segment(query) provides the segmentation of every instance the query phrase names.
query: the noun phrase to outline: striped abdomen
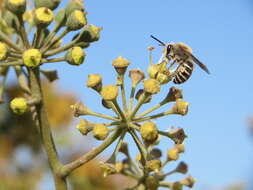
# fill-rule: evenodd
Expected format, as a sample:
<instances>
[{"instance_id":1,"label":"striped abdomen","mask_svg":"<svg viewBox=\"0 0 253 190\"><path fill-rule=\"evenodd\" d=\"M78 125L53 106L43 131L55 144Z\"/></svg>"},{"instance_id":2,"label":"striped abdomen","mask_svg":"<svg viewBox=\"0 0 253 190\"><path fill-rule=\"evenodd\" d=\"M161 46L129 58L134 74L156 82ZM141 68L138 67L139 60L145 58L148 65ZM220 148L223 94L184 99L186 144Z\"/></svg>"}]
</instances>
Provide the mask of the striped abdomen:
<instances>
[{"instance_id":1,"label":"striped abdomen","mask_svg":"<svg viewBox=\"0 0 253 190\"><path fill-rule=\"evenodd\" d=\"M179 84L183 83L189 79L191 75L194 68L194 64L192 62L188 61L185 62L179 65L176 71L176 73L174 77L173 81L175 84Z\"/></svg>"}]
</instances>

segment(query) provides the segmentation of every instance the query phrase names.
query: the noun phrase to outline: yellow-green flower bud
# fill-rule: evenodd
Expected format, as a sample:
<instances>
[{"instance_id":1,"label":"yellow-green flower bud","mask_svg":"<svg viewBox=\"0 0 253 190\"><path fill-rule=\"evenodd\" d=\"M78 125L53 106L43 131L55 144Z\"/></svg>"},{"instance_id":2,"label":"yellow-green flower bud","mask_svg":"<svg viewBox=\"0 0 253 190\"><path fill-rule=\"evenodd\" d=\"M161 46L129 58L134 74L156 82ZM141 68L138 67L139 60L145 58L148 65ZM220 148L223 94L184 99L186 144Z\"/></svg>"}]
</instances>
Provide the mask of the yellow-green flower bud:
<instances>
[{"instance_id":1,"label":"yellow-green flower bud","mask_svg":"<svg viewBox=\"0 0 253 190\"><path fill-rule=\"evenodd\" d=\"M93 130L93 134L94 138L96 138L98 140L103 140L108 136L109 132L108 127L107 129L106 125L102 124L95 124Z\"/></svg>"},{"instance_id":2,"label":"yellow-green flower bud","mask_svg":"<svg viewBox=\"0 0 253 190\"><path fill-rule=\"evenodd\" d=\"M183 190L183 185L179 182L174 182L171 184L171 188L169 189L174 190Z\"/></svg>"},{"instance_id":3,"label":"yellow-green flower bud","mask_svg":"<svg viewBox=\"0 0 253 190\"><path fill-rule=\"evenodd\" d=\"M35 3L35 7L36 9L41 7L45 7L50 9L53 10L57 8L61 1L62 0L36 0L34 1Z\"/></svg>"},{"instance_id":4,"label":"yellow-green flower bud","mask_svg":"<svg viewBox=\"0 0 253 190\"><path fill-rule=\"evenodd\" d=\"M121 173L122 172L124 168L124 164L121 162L117 162L115 165L116 174L117 173Z\"/></svg>"},{"instance_id":5,"label":"yellow-green flower bud","mask_svg":"<svg viewBox=\"0 0 253 190\"><path fill-rule=\"evenodd\" d=\"M158 81L154 79L146 79L146 81L145 79L143 83L144 89L144 91L151 94L156 94L160 92L160 85Z\"/></svg>"},{"instance_id":6,"label":"yellow-green flower bud","mask_svg":"<svg viewBox=\"0 0 253 190\"><path fill-rule=\"evenodd\" d=\"M179 154L178 149L174 148L170 148L172 149L168 149L167 155L167 159L170 161L173 161L178 160L179 156Z\"/></svg>"},{"instance_id":7,"label":"yellow-green flower bud","mask_svg":"<svg viewBox=\"0 0 253 190\"><path fill-rule=\"evenodd\" d=\"M8 48L6 44L1 42L0 43L0 61L1 61L5 60L8 56Z\"/></svg>"},{"instance_id":8,"label":"yellow-green flower bud","mask_svg":"<svg viewBox=\"0 0 253 190\"><path fill-rule=\"evenodd\" d=\"M65 58L68 63L72 65L76 65L77 66L83 63L84 60L86 55L82 48L78 46L72 48L65 54Z\"/></svg>"},{"instance_id":9,"label":"yellow-green flower bud","mask_svg":"<svg viewBox=\"0 0 253 190\"><path fill-rule=\"evenodd\" d=\"M161 161L159 160L149 160L148 162L147 160L146 167L149 171L159 172L161 167Z\"/></svg>"},{"instance_id":10,"label":"yellow-green flower bud","mask_svg":"<svg viewBox=\"0 0 253 190\"><path fill-rule=\"evenodd\" d=\"M139 89L136 94L135 97L136 100L139 101L142 95L143 97L145 94L144 90L143 89ZM144 104L149 103L151 101L152 97L153 96L147 96L144 102Z\"/></svg>"},{"instance_id":11,"label":"yellow-green flower bud","mask_svg":"<svg viewBox=\"0 0 253 190\"><path fill-rule=\"evenodd\" d=\"M82 121L81 119L79 123L76 127L76 129L78 129L82 135L87 135L91 130L92 132L93 126L86 120L82 119Z\"/></svg>"},{"instance_id":12,"label":"yellow-green flower bud","mask_svg":"<svg viewBox=\"0 0 253 190\"><path fill-rule=\"evenodd\" d=\"M183 153L185 150L185 148L184 143L181 143L173 145L176 146L174 147L178 149L179 153Z\"/></svg>"},{"instance_id":13,"label":"yellow-green flower bud","mask_svg":"<svg viewBox=\"0 0 253 190\"><path fill-rule=\"evenodd\" d=\"M111 101L107 101L103 99L101 101L103 106L107 109L111 109L113 106L112 102Z\"/></svg>"},{"instance_id":14,"label":"yellow-green flower bud","mask_svg":"<svg viewBox=\"0 0 253 190\"><path fill-rule=\"evenodd\" d=\"M77 42L77 43L84 42L89 43L94 42L99 40L100 36L100 32L102 29L101 27L97 27L91 24L85 26L83 31L82 32L78 41Z\"/></svg>"},{"instance_id":15,"label":"yellow-green flower bud","mask_svg":"<svg viewBox=\"0 0 253 190\"><path fill-rule=\"evenodd\" d=\"M70 16L71 13L76 10L80 10L80 11L84 12L84 8L83 5L80 0L74 0L70 1L66 7L66 15L67 17Z\"/></svg>"},{"instance_id":16,"label":"yellow-green flower bud","mask_svg":"<svg viewBox=\"0 0 253 190\"><path fill-rule=\"evenodd\" d=\"M149 189L147 190L157 190L159 186L159 180L154 176L147 176L149 177L145 178L145 187Z\"/></svg>"},{"instance_id":17,"label":"yellow-green flower bud","mask_svg":"<svg viewBox=\"0 0 253 190\"><path fill-rule=\"evenodd\" d=\"M116 172L115 166L113 164L101 162L100 163L99 165L102 170L104 178L105 177L107 177L109 175L115 174Z\"/></svg>"},{"instance_id":18,"label":"yellow-green flower bud","mask_svg":"<svg viewBox=\"0 0 253 190\"><path fill-rule=\"evenodd\" d=\"M44 7L42 7L35 10L35 24L39 27L46 27L53 21L54 17L53 11L48 8Z\"/></svg>"},{"instance_id":19,"label":"yellow-green flower bud","mask_svg":"<svg viewBox=\"0 0 253 190\"><path fill-rule=\"evenodd\" d=\"M86 84L87 86L88 87L93 89L97 91L98 92L100 92L102 88L102 79L101 75L97 74L89 74L88 76L88 80Z\"/></svg>"},{"instance_id":20,"label":"yellow-green flower bud","mask_svg":"<svg viewBox=\"0 0 253 190\"><path fill-rule=\"evenodd\" d=\"M192 188L194 185L196 181L192 176L189 176L179 182L181 183L181 184L190 188Z\"/></svg>"},{"instance_id":21,"label":"yellow-green flower bud","mask_svg":"<svg viewBox=\"0 0 253 190\"><path fill-rule=\"evenodd\" d=\"M24 65L26 65L28 67L36 67L40 65L42 57L41 52L37 49L29 49L25 51L24 50L23 57L22 55Z\"/></svg>"},{"instance_id":22,"label":"yellow-green flower bud","mask_svg":"<svg viewBox=\"0 0 253 190\"><path fill-rule=\"evenodd\" d=\"M76 104L70 106L70 107L72 110L75 117L79 117L81 115L91 115L93 113L88 107L84 106L81 102L79 102L75 103Z\"/></svg>"},{"instance_id":23,"label":"yellow-green flower bud","mask_svg":"<svg viewBox=\"0 0 253 190\"><path fill-rule=\"evenodd\" d=\"M129 61L121 56L119 56L119 57L115 59L112 63L113 66L119 75L123 75L127 69L127 68L130 63Z\"/></svg>"},{"instance_id":24,"label":"yellow-green flower bud","mask_svg":"<svg viewBox=\"0 0 253 190\"><path fill-rule=\"evenodd\" d=\"M110 85L102 87L101 94L102 98L107 101L112 101L116 99L118 95L118 87L114 85Z\"/></svg>"},{"instance_id":25,"label":"yellow-green flower bud","mask_svg":"<svg viewBox=\"0 0 253 190\"><path fill-rule=\"evenodd\" d=\"M177 166L175 170L175 171L179 173L186 174L188 171L188 165L184 162L180 162Z\"/></svg>"},{"instance_id":26,"label":"yellow-green flower bud","mask_svg":"<svg viewBox=\"0 0 253 190\"><path fill-rule=\"evenodd\" d=\"M170 80L171 82L172 77L169 70L167 68L165 71L159 72L157 73L156 80L161 84L167 84Z\"/></svg>"},{"instance_id":27,"label":"yellow-green flower bud","mask_svg":"<svg viewBox=\"0 0 253 190\"><path fill-rule=\"evenodd\" d=\"M20 15L24 13L26 9L26 0L6 0L6 8L13 13L17 15Z\"/></svg>"},{"instance_id":28,"label":"yellow-green flower bud","mask_svg":"<svg viewBox=\"0 0 253 190\"><path fill-rule=\"evenodd\" d=\"M172 113L174 114L178 114L183 116L187 114L188 113L188 109L189 103L184 101L181 99L177 99L175 104L173 106L171 110Z\"/></svg>"},{"instance_id":29,"label":"yellow-green flower bud","mask_svg":"<svg viewBox=\"0 0 253 190\"><path fill-rule=\"evenodd\" d=\"M23 98L15 98L11 101L10 106L11 108L14 113L19 115L23 114L27 111L28 107L26 100Z\"/></svg>"},{"instance_id":30,"label":"yellow-green flower bud","mask_svg":"<svg viewBox=\"0 0 253 190\"><path fill-rule=\"evenodd\" d=\"M82 28L83 26L87 24L87 20L85 14L87 14L79 10L76 10L74 11L70 14L71 15L67 17L66 25L69 31L70 30L78 30Z\"/></svg>"},{"instance_id":31,"label":"yellow-green flower bud","mask_svg":"<svg viewBox=\"0 0 253 190\"><path fill-rule=\"evenodd\" d=\"M148 71L147 71L150 78L151 78L155 79L157 75L160 68L160 65L156 64L152 64L148 67Z\"/></svg>"},{"instance_id":32,"label":"yellow-green flower bud","mask_svg":"<svg viewBox=\"0 0 253 190\"><path fill-rule=\"evenodd\" d=\"M130 70L129 73L129 77L131 78L133 87L136 87L140 82L141 81L145 78L145 76L144 72L143 72L139 69L132 69L134 70Z\"/></svg>"},{"instance_id":33,"label":"yellow-green flower bud","mask_svg":"<svg viewBox=\"0 0 253 190\"><path fill-rule=\"evenodd\" d=\"M171 87L166 97L165 96L164 102L173 102L177 100L178 99L182 99L183 97L182 90L174 87Z\"/></svg>"},{"instance_id":34,"label":"yellow-green flower bud","mask_svg":"<svg viewBox=\"0 0 253 190\"><path fill-rule=\"evenodd\" d=\"M143 139L147 142L153 144L151 143L155 142L158 137L158 131L156 125L152 122L145 122L145 123L141 125L140 129L140 133Z\"/></svg>"}]
</instances>

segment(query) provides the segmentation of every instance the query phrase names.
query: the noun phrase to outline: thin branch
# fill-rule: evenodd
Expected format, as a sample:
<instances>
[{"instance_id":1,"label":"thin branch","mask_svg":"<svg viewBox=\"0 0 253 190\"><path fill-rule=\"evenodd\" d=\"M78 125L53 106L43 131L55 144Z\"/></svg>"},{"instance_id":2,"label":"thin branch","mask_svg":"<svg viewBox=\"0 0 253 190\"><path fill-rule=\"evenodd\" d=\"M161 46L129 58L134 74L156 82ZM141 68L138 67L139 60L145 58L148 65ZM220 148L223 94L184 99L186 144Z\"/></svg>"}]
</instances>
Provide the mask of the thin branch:
<instances>
[{"instance_id":1,"label":"thin branch","mask_svg":"<svg viewBox=\"0 0 253 190\"><path fill-rule=\"evenodd\" d=\"M61 175L63 176L67 176L74 170L79 167L88 162L92 159L94 158L100 153L113 143L122 133L122 129L118 129L116 132L109 137L100 145L94 149L85 154L76 160L68 164L64 165L61 171Z\"/></svg>"}]
</instances>

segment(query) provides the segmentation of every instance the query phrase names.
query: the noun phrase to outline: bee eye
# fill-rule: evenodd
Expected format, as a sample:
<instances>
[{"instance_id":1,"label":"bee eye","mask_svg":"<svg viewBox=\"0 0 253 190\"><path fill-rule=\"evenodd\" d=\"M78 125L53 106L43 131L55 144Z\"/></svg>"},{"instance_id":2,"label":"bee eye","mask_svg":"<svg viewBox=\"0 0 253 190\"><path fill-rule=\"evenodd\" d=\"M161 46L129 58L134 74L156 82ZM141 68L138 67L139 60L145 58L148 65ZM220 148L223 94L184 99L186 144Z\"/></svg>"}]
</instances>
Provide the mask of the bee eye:
<instances>
[{"instance_id":1,"label":"bee eye","mask_svg":"<svg viewBox=\"0 0 253 190\"><path fill-rule=\"evenodd\" d=\"M168 45L167 48L167 54L169 54L171 50L171 45Z\"/></svg>"}]
</instances>

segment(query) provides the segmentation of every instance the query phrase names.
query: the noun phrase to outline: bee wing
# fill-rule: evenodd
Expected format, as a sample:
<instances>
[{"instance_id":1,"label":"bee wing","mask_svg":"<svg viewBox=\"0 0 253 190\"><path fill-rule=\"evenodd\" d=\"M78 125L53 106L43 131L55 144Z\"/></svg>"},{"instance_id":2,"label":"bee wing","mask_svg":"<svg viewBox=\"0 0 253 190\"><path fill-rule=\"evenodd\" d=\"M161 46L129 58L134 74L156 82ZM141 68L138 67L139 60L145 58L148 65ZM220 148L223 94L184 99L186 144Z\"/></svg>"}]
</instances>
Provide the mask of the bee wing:
<instances>
[{"instance_id":1,"label":"bee wing","mask_svg":"<svg viewBox=\"0 0 253 190\"><path fill-rule=\"evenodd\" d=\"M193 61L203 69L206 73L210 74L210 73L207 67L205 66L207 65L205 65L194 56L195 55L190 54L191 57Z\"/></svg>"}]
</instances>

